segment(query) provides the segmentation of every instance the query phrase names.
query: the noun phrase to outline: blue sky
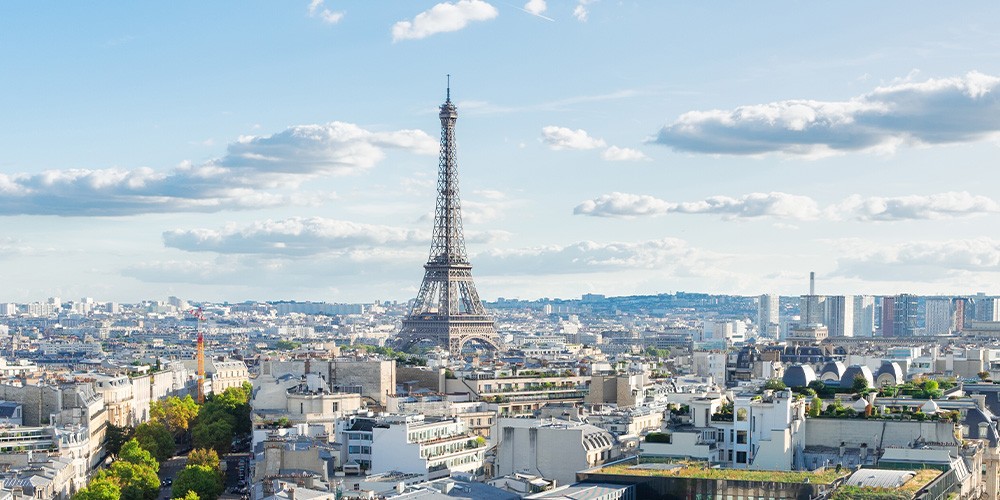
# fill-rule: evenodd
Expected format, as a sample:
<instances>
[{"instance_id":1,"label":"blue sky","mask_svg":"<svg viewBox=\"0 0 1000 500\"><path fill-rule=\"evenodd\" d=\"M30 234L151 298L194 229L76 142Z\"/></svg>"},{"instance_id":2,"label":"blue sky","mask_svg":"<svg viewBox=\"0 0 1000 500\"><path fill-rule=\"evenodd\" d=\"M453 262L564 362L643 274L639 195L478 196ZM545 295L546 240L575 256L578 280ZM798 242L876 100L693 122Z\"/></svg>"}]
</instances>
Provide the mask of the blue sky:
<instances>
[{"instance_id":1,"label":"blue sky","mask_svg":"<svg viewBox=\"0 0 1000 500\"><path fill-rule=\"evenodd\" d=\"M449 72L458 113L459 159L468 246L480 294L487 299L697 291L746 294L803 294L809 270L817 271L819 293L1000 293L1000 194L996 164L1000 127L1000 7L993 2L966 2L961 9L925 2L630 2L605 0L457 1L452 2L310 0L271 2L165 2L121 3L4 2L0 11L0 218L6 230L0 241L2 301L30 301L52 296L128 301L177 295L193 300L297 299L345 302L413 298L429 246L439 124L436 114Z\"/></svg>"}]
</instances>

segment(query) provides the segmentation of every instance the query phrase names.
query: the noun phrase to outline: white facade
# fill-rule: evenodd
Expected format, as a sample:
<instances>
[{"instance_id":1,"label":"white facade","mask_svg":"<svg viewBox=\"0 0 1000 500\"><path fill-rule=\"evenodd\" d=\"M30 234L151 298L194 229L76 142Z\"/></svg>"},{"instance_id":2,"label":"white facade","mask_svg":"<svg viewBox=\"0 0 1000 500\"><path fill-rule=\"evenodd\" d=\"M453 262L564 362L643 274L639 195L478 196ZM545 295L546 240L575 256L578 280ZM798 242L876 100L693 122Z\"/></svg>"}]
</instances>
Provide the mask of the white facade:
<instances>
[{"instance_id":1,"label":"white facade","mask_svg":"<svg viewBox=\"0 0 1000 500\"><path fill-rule=\"evenodd\" d=\"M725 341L727 344L735 342L741 342L745 340L746 328L746 324L742 321L714 321L708 320L703 323L702 341Z\"/></svg>"},{"instance_id":2,"label":"white facade","mask_svg":"<svg viewBox=\"0 0 1000 500\"><path fill-rule=\"evenodd\" d=\"M867 295L858 295L853 297L853 314L854 324L853 328L854 336L859 337L873 337L875 328L874 325L874 297Z\"/></svg>"},{"instance_id":3,"label":"white facade","mask_svg":"<svg viewBox=\"0 0 1000 500\"><path fill-rule=\"evenodd\" d=\"M501 418L498 423L496 438L497 448L494 476L498 477L520 472L524 472L556 480L558 484L571 484L576 481L576 472L620 458L620 449L616 440L610 433L593 425L554 419L514 418Z\"/></svg>"},{"instance_id":4,"label":"white facade","mask_svg":"<svg viewBox=\"0 0 1000 500\"><path fill-rule=\"evenodd\" d=\"M711 377L716 381L724 381L725 377L727 358L725 353L714 351L694 351L692 357L692 362L694 374L700 377Z\"/></svg>"},{"instance_id":5,"label":"white facade","mask_svg":"<svg viewBox=\"0 0 1000 500\"><path fill-rule=\"evenodd\" d=\"M828 326L830 337L854 337L854 297L849 295L847 296L827 296L825 302L825 314L822 323Z\"/></svg>"},{"instance_id":6,"label":"white facade","mask_svg":"<svg viewBox=\"0 0 1000 500\"><path fill-rule=\"evenodd\" d=\"M925 331L927 335L945 335L951 332L953 324L952 302L950 298L929 298L925 300Z\"/></svg>"},{"instance_id":7,"label":"white facade","mask_svg":"<svg viewBox=\"0 0 1000 500\"><path fill-rule=\"evenodd\" d=\"M762 396L736 396L731 414L719 412L726 404L721 397L700 398L689 403L693 426L673 432L672 428L664 431L671 434L671 443L643 443L643 454L698 458L720 464L729 468L767 470L793 470L795 450L801 448L804 442L805 400L796 400L791 391L780 391Z\"/></svg>"},{"instance_id":8,"label":"white facade","mask_svg":"<svg viewBox=\"0 0 1000 500\"><path fill-rule=\"evenodd\" d=\"M777 330L779 323L779 296L772 294L764 294L759 297L757 325L761 335L771 337L777 337Z\"/></svg>"},{"instance_id":9,"label":"white facade","mask_svg":"<svg viewBox=\"0 0 1000 500\"><path fill-rule=\"evenodd\" d=\"M371 473L383 473L393 471L422 474L439 470L447 469L451 471L474 472L482 468L485 450L485 443L472 433L468 432L461 420L454 418L437 421L425 421L423 415L413 415L401 416L387 416L372 429L371 454Z\"/></svg>"}]
</instances>

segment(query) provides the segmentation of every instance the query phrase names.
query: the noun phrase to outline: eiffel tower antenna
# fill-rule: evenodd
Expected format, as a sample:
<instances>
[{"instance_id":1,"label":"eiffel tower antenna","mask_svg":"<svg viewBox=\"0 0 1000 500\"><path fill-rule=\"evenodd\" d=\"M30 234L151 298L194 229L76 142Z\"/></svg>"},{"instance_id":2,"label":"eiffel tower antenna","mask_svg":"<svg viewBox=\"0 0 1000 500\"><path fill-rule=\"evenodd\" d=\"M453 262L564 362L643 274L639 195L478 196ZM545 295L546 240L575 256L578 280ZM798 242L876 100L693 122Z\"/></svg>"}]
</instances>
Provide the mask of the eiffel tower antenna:
<instances>
[{"instance_id":1,"label":"eiffel tower antenna","mask_svg":"<svg viewBox=\"0 0 1000 500\"><path fill-rule=\"evenodd\" d=\"M495 349L499 349L499 340L494 327L493 319L486 311L480 299L474 283L464 241L461 205L459 193L457 156L455 140L455 125L458 117L457 109L450 99L450 77L449 73L445 102L440 107L439 116L442 128L435 214L430 252L420 289L409 314L403 321L397 341L404 350L421 341L429 341L446 348L454 355L459 355L466 342L474 339Z\"/></svg>"}]
</instances>

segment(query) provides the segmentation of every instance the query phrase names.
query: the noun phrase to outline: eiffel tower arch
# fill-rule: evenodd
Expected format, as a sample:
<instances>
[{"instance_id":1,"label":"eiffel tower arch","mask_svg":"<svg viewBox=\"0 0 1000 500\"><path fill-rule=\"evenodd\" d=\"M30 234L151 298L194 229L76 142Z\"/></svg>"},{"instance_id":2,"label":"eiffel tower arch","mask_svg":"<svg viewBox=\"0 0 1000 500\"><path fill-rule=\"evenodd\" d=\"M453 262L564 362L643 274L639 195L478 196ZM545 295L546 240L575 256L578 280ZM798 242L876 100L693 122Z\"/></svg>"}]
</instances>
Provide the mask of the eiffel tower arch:
<instances>
[{"instance_id":1,"label":"eiffel tower arch","mask_svg":"<svg viewBox=\"0 0 1000 500\"><path fill-rule=\"evenodd\" d=\"M457 156L455 141L455 126L457 119L457 109L450 99L450 85L445 103L440 106L441 138L435 217L429 258L424 266L425 274L415 301L397 336L397 345L405 350L422 341L429 341L458 355L467 342L478 341L496 350L500 349L500 342L494 327L494 321L481 302L472 277L472 266L468 259L464 239L459 191Z\"/></svg>"}]
</instances>

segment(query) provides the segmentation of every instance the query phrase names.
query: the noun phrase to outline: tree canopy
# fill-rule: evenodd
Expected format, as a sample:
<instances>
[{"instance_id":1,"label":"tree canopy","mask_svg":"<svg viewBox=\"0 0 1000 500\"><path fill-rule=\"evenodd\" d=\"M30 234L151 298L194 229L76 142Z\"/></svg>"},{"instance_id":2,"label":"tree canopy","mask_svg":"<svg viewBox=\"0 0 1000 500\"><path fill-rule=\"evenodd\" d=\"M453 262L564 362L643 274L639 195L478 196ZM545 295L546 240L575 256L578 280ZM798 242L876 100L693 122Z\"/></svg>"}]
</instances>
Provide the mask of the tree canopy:
<instances>
[{"instance_id":1,"label":"tree canopy","mask_svg":"<svg viewBox=\"0 0 1000 500\"><path fill-rule=\"evenodd\" d=\"M220 470L220 458L216 450L212 449L196 448L189 454L187 463L189 466L196 465L206 466L214 470Z\"/></svg>"},{"instance_id":2,"label":"tree canopy","mask_svg":"<svg viewBox=\"0 0 1000 500\"><path fill-rule=\"evenodd\" d=\"M171 396L159 401L152 402L150 405L150 418L164 424L170 432L176 436L190 429L191 422L198 416L200 407L189 394L182 398L174 396Z\"/></svg>"},{"instance_id":3,"label":"tree canopy","mask_svg":"<svg viewBox=\"0 0 1000 500\"><path fill-rule=\"evenodd\" d=\"M158 496L160 483L156 471L147 466L122 460L118 460L112 463L109 468L99 472L96 477L101 479L108 478L116 481L121 490L121 500L156 500Z\"/></svg>"},{"instance_id":4,"label":"tree canopy","mask_svg":"<svg viewBox=\"0 0 1000 500\"><path fill-rule=\"evenodd\" d=\"M190 465L178 473L174 481L172 488L172 498L186 498L188 492L192 491L197 494L199 500L214 500L222 493L224 485L220 476L216 471L206 466L200 465Z\"/></svg>"},{"instance_id":5,"label":"tree canopy","mask_svg":"<svg viewBox=\"0 0 1000 500\"><path fill-rule=\"evenodd\" d=\"M133 464L145 466L150 468L155 472L159 472L159 463L150 452L142 447L137 439L133 438L126 442L122 447L119 454L119 459Z\"/></svg>"},{"instance_id":6,"label":"tree canopy","mask_svg":"<svg viewBox=\"0 0 1000 500\"><path fill-rule=\"evenodd\" d=\"M121 497L121 489L113 478L95 478L85 487L79 490L72 498L74 500L119 500Z\"/></svg>"},{"instance_id":7,"label":"tree canopy","mask_svg":"<svg viewBox=\"0 0 1000 500\"><path fill-rule=\"evenodd\" d=\"M158 421L149 421L138 426L135 431L135 439L142 448L150 452L157 460L162 462L172 457L176 450L175 436L170 432L164 424Z\"/></svg>"}]
</instances>

